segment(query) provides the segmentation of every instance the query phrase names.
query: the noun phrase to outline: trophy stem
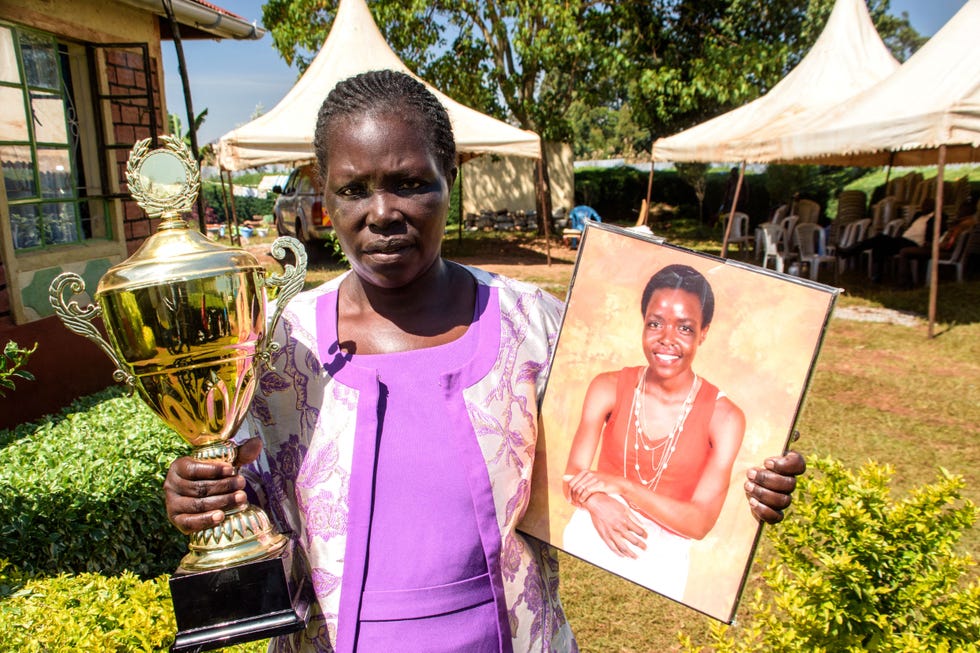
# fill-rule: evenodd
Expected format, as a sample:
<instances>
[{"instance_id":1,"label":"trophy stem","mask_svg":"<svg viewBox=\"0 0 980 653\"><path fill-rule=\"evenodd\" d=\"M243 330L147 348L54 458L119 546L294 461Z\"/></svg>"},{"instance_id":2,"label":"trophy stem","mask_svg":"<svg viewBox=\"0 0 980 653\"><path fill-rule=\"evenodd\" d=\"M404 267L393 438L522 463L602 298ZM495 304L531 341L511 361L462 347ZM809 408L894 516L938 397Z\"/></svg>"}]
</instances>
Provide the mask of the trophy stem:
<instances>
[{"instance_id":1,"label":"trophy stem","mask_svg":"<svg viewBox=\"0 0 980 653\"><path fill-rule=\"evenodd\" d=\"M188 572L205 571L263 559L279 554L287 543L287 538L276 531L263 510L250 504L225 511L225 517L221 523L190 535L189 552L181 561L179 569ZM195 448L191 455L198 460L211 461L223 461L234 464L238 446L230 441L221 441Z\"/></svg>"}]
</instances>

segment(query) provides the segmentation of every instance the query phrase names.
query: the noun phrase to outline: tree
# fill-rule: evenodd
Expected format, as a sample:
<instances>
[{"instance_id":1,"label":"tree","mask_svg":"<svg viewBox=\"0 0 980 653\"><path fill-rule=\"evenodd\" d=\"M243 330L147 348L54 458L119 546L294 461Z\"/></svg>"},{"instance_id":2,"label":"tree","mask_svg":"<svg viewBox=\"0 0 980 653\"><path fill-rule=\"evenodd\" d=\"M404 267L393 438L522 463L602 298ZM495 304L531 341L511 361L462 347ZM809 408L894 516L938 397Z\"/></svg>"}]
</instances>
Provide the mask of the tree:
<instances>
[{"instance_id":1,"label":"tree","mask_svg":"<svg viewBox=\"0 0 980 653\"><path fill-rule=\"evenodd\" d=\"M805 56L821 33L833 7L834 0L770 0L762 3L751 0L657 0L653 3L624 3L624 22L638 26L621 43L628 54L628 64L623 69L622 85L639 123L650 125L653 138L673 134L745 103L767 92ZM899 18L888 14L889 0L868 0L870 16L887 44L901 60L919 47L923 40L909 24L907 14Z\"/></svg>"},{"instance_id":2,"label":"tree","mask_svg":"<svg viewBox=\"0 0 980 653\"><path fill-rule=\"evenodd\" d=\"M458 101L537 133L546 141L567 141L572 134L566 112L575 99L608 98L610 63L621 55L609 44L617 42L614 4L591 0L569 0L565 2L518 0L380 0L371 3L371 10L386 39L407 66ZM331 0L271 0L263 7L263 22L271 32L275 46L289 64L296 62L302 70L321 46L336 15L337 3ZM544 216L550 214L550 193L545 192L540 210ZM547 188L548 177L546 161L542 159L542 173Z\"/></svg>"},{"instance_id":3,"label":"tree","mask_svg":"<svg viewBox=\"0 0 980 653\"><path fill-rule=\"evenodd\" d=\"M369 6L387 41L408 67L461 103L540 134L545 141L588 140L577 152L624 153L647 150L653 138L669 135L746 102L768 91L803 57L820 34L834 0L646 0L642 2L604 0L374 0ZM263 21L273 37L273 44L287 62L304 70L322 45L336 14L338 0L268 0L263 9ZM873 18L887 44L904 55L912 51L921 40L904 17L888 14L889 0L867 0Z\"/></svg>"},{"instance_id":4,"label":"tree","mask_svg":"<svg viewBox=\"0 0 980 653\"><path fill-rule=\"evenodd\" d=\"M703 207L707 186L707 175L710 164L697 162L699 163L677 163L675 167L678 175L682 180L693 188L698 201L698 221L702 224L704 215L703 211Z\"/></svg>"}]
</instances>

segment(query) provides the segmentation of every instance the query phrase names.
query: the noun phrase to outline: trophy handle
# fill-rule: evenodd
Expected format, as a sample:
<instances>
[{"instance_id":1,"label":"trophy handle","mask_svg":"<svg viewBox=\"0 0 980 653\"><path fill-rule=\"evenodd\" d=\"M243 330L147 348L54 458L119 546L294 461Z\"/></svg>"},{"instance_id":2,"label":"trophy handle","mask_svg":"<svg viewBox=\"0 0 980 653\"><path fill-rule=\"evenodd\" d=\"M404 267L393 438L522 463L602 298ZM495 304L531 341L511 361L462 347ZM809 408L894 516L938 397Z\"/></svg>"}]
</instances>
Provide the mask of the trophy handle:
<instances>
[{"instance_id":1,"label":"trophy handle","mask_svg":"<svg viewBox=\"0 0 980 653\"><path fill-rule=\"evenodd\" d=\"M65 303L64 292L66 286L71 292L71 298L85 291L85 282L77 273L64 272L53 280L49 288L49 301L55 313L70 331L87 338L96 343L118 368L113 373L114 380L125 383L131 387L135 386L135 376L127 372L125 365L110 345L102 336L91 322L102 314L102 310L97 304L90 304L83 309L74 299Z\"/></svg>"},{"instance_id":2,"label":"trophy handle","mask_svg":"<svg viewBox=\"0 0 980 653\"><path fill-rule=\"evenodd\" d=\"M304 246L294 238L286 236L280 236L274 241L271 248L271 255L283 265L284 270L282 274L272 274L264 281L267 286L279 288L274 311L268 324L267 329L257 356L267 365L271 368L271 356L280 350L282 344L272 341L275 328L287 303L303 289L308 259ZM283 263L287 250L291 251L295 259L295 265Z\"/></svg>"}]
</instances>

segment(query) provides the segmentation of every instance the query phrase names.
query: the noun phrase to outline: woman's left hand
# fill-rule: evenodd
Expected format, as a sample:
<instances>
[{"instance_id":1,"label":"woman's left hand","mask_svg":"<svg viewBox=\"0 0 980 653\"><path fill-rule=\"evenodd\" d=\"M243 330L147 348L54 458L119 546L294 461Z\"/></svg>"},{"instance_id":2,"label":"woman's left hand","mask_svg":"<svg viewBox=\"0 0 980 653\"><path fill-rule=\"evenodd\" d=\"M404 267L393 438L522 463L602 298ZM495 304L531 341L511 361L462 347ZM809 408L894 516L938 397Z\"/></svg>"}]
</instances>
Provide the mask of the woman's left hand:
<instances>
[{"instance_id":1,"label":"woman's left hand","mask_svg":"<svg viewBox=\"0 0 980 653\"><path fill-rule=\"evenodd\" d=\"M784 455L769 458L764 461L764 468L750 468L747 473L747 480L744 487L753 515L760 521L771 524L779 523L784 517L784 511L790 504L792 500L791 496L796 486L796 477L804 473L806 469L806 463L804 457L796 451L790 451Z\"/></svg>"}]
</instances>

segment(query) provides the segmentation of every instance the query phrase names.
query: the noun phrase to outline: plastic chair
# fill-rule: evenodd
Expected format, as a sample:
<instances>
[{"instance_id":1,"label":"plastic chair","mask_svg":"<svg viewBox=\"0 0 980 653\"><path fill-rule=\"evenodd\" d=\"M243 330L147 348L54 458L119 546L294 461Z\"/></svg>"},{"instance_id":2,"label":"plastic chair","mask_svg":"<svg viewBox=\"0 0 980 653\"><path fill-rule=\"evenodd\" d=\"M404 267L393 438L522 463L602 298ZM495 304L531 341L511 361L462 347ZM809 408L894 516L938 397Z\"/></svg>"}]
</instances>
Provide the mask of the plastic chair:
<instances>
[{"instance_id":1,"label":"plastic chair","mask_svg":"<svg viewBox=\"0 0 980 653\"><path fill-rule=\"evenodd\" d=\"M855 221L844 226L837 244L834 250L835 256L840 249L850 247L865 239L869 227L872 221L869 217L864 219ZM852 260L839 259L838 264L838 273L842 271L848 266L854 263Z\"/></svg>"},{"instance_id":2,"label":"plastic chair","mask_svg":"<svg viewBox=\"0 0 980 653\"><path fill-rule=\"evenodd\" d=\"M732 218L733 221L728 240L728 245L738 244L740 254L747 243L751 247L755 246L756 239L754 235L749 234L749 216L743 212L735 212Z\"/></svg>"},{"instance_id":3,"label":"plastic chair","mask_svg":"<svg viewBox=\"0 0 980 653\"><path fill-rule=\"evenodd\" d=\"M783 248L781 244L783 241L783 231L781 225L770 223L766 223L760 226L762 246L762 268L768 268L769 262L773 261L774 269L778 272L783 272L789 259L792 258Z\"/></svg>"},{"instance_id":4,"label":"plastic chair","mask_svg":"<svg viewBox=\"0 0 980 653\"><path fill-rule=\"evenodd\" d=\"M799 223L817 223L819 219L820 209L820 205L815 201L807 199L801 199L797 201L795 214L799 216Z\"/></svg>"},{"instance_id":5,"label":"plastic chair","mask_svg":"<svg viewBox=\"0 0 980 653\"><path fill-rule=\"evenodd\" d=\"M817 280L820 266L826 264L833 266L836 271L836 256L826 253L826 233L822 228L813 223L802 223L796 226L794 238L799 256L800 263L808 266L810 280Z\"/></svg>"},{"instance_id":6,"label":"plastic chair","mask_svg":"<svg viewBox=\"0 0 980 653\"><path fill-rule=\"evenodd\" d=\"M597 222L602 222L601 218L597 212L591 207L584 205L575 206L569 213L568 227L562 231L562 240L573 249L577 249L579 243L584 229L586 220L591 220Z\"/></svg>"},{"instance_id":7,"label":"plastic chair","mask_svg":"<svg viewBox=\"0 0 980 653\"><path fill-rule=\"evenodd\" d=\"M951 266L955 268L957 282L963 283L966 264L971 255L980 255L980 223L968 231L960 234L953 249L947 258L941 258L937 261L939 266ZM931 260L926 269L926 285L931 281Z\"/></svg>"},{"instance_id":8,"label":"plastic chair","mask_svg":"<svg viewBox=\"0 0 980 653\"><path fill-rule=\"evenodd\" d=\"M789 204L780 204L775 210L771 219L771 222L778 224L785 218L788 213L789 209Z\"/></svg>"},{"instance_id":9,"label":"plastic chair","mask_svg":"<svg viewBox=\"0 0 980 653\"><path fill-rule=\"evenodd\" d=\"M873 206L872 217L872 223L870 229L872 235L880 233L885 224L899 217L898 213L899 205L898 199L894 196L886 196Z\"/></svg>"},{"instance_id":10,"label":"plastic chair","mask_svg":"<svg viewBox=\"0 0 980 653\"><path fill-rule=\"evenodd\" d=\"M784 251L788 252L793 250L793 234L800 217L794 214L786 216L779 224L782 229L782 238L781 247Z\"/></svg>"}]
</instances>

